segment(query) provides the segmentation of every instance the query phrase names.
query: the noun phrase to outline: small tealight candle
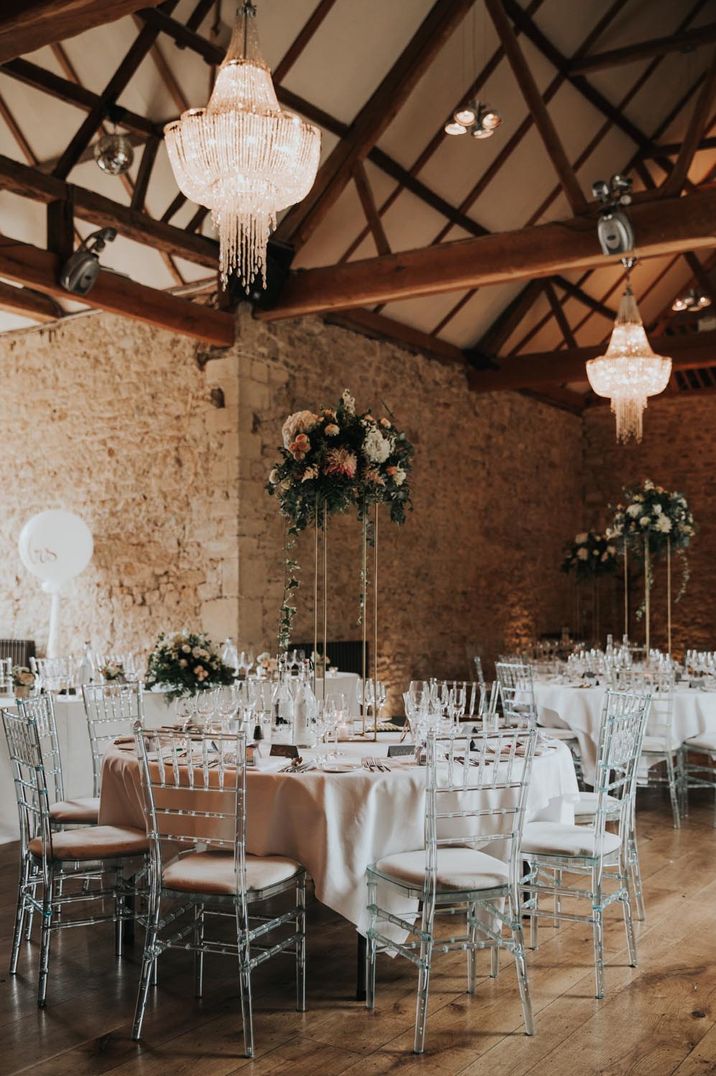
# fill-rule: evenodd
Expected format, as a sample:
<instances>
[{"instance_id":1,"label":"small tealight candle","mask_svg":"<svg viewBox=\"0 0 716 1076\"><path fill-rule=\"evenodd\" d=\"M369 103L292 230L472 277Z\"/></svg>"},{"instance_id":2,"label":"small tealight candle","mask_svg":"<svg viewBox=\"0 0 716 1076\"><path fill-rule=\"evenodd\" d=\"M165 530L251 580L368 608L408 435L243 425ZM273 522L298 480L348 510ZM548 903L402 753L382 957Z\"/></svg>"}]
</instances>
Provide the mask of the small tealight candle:
<instances>
[{"instance_id":1,"label":"small tealight candle","mask_svg":"<svg viewBox=\"0 0 716 1076\"><path fill-rule=\"evenodd\" d=\"M352 727L350 723L346 722L338 723L337 730L337 737L339 741L346 741L352 739Z\"/></svg>"}]
</instances>

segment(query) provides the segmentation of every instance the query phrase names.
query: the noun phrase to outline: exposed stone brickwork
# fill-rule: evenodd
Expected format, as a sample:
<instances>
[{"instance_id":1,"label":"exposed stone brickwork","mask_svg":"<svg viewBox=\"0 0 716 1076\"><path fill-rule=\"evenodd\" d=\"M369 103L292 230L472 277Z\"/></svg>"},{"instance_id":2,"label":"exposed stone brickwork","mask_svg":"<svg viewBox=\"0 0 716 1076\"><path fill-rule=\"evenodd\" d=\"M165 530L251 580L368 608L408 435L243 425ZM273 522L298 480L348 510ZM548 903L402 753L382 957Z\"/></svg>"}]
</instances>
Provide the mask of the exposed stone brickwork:
<instances>
[{"instance_id":1,"label":"exposed stone brickwork","mask_svg":"<svg viewBox=\"0 0 716 1076\"><path fill-rule=\"evenodd\" d=\"M578 418L514 394L477 396L469 392L462 371L311 319L265 325L240 312L238 342L229 352L207 351L186 339L106 315L76 318L57 328L0 337L1 401L5 478L1 527L0 634L46 639L47 599L19 564L15 543L24 520L46 507L64 506L84 516L96 536L96 555L88 571L75 582L64 604L65 644L75 648L88 636L97 648L147 645L160 629L200 623L218 639L231 631L244 646L273 648L282 587L283 527L275 502L264 493L264 481L276 454L283 419L291 410L332 402L348 385L362 407L388 405L417 448L413 484L415 509L402 529L384 522L380 531L380 669L397 694L413 675L465 676L468 656L479 646L488 658L525 635L558 629L570 618L571 586L558 570L563 542L582 525L581 424ZM360 526L344 517L329 526L330 638L357 638ZM312 535L300 542L304 584L296 627L296 637L312 635ZM210 398L212 388L222 388L226 406L216 409ZM202 371L196 363L197 354L210 360Z\"/></svg>"},{"instance_id":2,"label":"exposed stone brickwork","mask_svg":"<svg viewBox=\"0 0 716 1076\"><path fill-rule=\"evenodd\" d=\"M714 396L683 395L661 396L650 401L644 417L644 437L641 444L618 445L615 440L614 419L606 407L587 410L584 419L584 479L586 514L584 522L602 526L608 521L607 503L618 501L622 488L650 477L655 483L683 492L687 496L699 529L689 550L690 579L686 593L679 603L673 606L673 648L679 652L686 647L714 648L716 635L716 562L713 557L716 546L716 453L714 449L714 421L716 402ZM652 596L652 645L666 647L666 565L662 563L655 566ZM643 598L643 580L637 569L632 585L632 614ZM637 640L644 639L644 623L631 616L630 633ZM619 584L620 611L615 627L621 633L623 622L621 603L623 589ZM674 568L676 590L680 580L680 567L677 559Z\"/></svg>"}]
</instances>

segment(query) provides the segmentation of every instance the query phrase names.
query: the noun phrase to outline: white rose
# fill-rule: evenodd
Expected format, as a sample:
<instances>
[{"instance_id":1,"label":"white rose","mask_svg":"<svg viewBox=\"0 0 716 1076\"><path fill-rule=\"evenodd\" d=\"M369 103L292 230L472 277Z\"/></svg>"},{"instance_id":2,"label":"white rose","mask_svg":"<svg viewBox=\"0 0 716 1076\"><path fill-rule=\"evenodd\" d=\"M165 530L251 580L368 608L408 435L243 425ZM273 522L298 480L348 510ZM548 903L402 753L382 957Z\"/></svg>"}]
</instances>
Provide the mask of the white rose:
<instances>
[{"instance_id":1,"label":"white rose","mask_svg":"<svg viewBox=\"0 0 716 1076\"><path fill-rule=\"evenodd\" d=\"M366 434L363 444L363 451L367 459L372 462L379 464L384 463L390 454L391 447L389 441L383 435L377 427L372 427Z\"/></svg>"},{"instance_id":2,"label":"white rose","mask_svg":"<svg viewBox=\"0 0 716 1076\"><path fill-rule=\"evenodd\" d=\"M642 516L639 521L639 522L642 527L646 527L650 524L650 520L648 516Z\"/></svg>"},{"instance_id":3,"label":"white rose","mask_svg":"<svg viewBox=\"0 0 716 1076\"><path fill-rule=\"evenodd\" d=\"M655 529L663 533L669 533L672 529L672 523L668 516L662 514L655 523Z\"/></svg>"},{"instance_id":4,"label":"white rose","mask_svg":"<svg viewBox=\"0 0 716 1076\"><path fill-rule=\"evenodd\" d=\"M634 517L638 516L641 512L642 508L640 503L633 503L627 507L626 511L629 516Z\"/></svg>"},{"instance_id":5,"label":"white rose","mask_svg":"<svg viewBox=\"0 0 716 1076\"><path fill-rule=\"evenodd\" d=\"M397 486L401 486L404 482L406 478L406 472L401 468L396 468L396 469L392 477L394 482Z\"/></svg>"},{"instance_id":6,"label":"white rose","mask_svg":"<svg viewBox=\"0 0 716 1076\"><path fill-rule=\"evenodd\" d=\"M661 505L657 503L658 504L654 504L652 510L653 514L659 516L662 512L662 507Z\"/></svg>"}]
</instances>

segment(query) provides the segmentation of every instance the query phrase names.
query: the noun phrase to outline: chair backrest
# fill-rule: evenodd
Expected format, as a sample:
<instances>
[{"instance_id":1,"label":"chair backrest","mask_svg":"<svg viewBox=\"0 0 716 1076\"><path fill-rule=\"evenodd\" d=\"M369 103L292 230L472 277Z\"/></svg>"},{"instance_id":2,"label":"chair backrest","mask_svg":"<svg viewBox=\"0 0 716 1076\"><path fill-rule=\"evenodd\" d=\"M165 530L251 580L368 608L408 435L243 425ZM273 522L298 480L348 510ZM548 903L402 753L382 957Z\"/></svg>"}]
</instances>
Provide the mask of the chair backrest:
<instances>
[{"instance_id":1,"label":"chair backrest","mask_svg":"<svg viewBox=\"0 0 716 1076\"><path fill-rule=\"evenodd\" d=\"M651 694L651 704L646 731L649 736L654 736L661 740L666 752L670 751L673 738L673 720L675 675L672 669L658 669L650 678L650 685L643 689Z\"/></svg>"},{"instance_id":2,"label":"chair backrest","mask_svg":"<svg viewBox=\"0 0 716 1076\"><path fill-rule=\"evenodd\" d=\"M534 688L534 679L532 666L523 662L496 662L496 675L499 686L503 712L506 722L519 725L536 725L537 715Z\"/></svg>"},{"instance_id":3,"label":"chair backrest","mask_svg":"<svg viewBox=\"0 0 716 1076\"><path fill-rule=\"evenodd\" d=\"M439 849L446 846L473 847L494 854L508 864L510 884L518 886L520 864L520 849L527 797L537 733L535 728L524 728L482 731L464 737L458 736L440 739L432 731L427 738L427 772L425 826L426 867L423 898L427 901L434 900Z\"/></svg>"},{"instance_id":4,"label":"chair backrest","mask_svg":"<svg viewBox=\"0 0 716 1076\"><path fill-rule=\"evenodd\" d=\"M24 858L29 842L38 835L43 839L43 847L48 847L51 839L50 806L39 728L34 713L1 709L1 714L13 776L19 820L22 853Z\"/></svg>"},{"instance_id":5,"label":"chair backrest","mask_svg":"<svg viewBox=\"0 0 716 1076\"><path fill-rule=\"evenodd\" d=\"M475 672L477 681L483 689L485 685L485 680L481 656L475 655L473 659L475 666Z\"/></svg>"},{"instance_id":6,"label":"chair backrest","mask_svg":"<svg viewBox=\"0 0 716 1076\"><path fill-rule=\"evenodd\" d=\"M177 844L190 851L198 847L234 853L238 890L245 893L246 795L246 737L244 732L230 733L144 730L138 721L134 728L141 773L147 834L150 840L150 859L154 872L153 880L161 879L162 856L168 854L174 859Z\"/></svg>"},{"instance_id":7,"label":"chair backrest","mask_svg":"<svg viewBox=\"0 0 716 1076\"><path fill-rule=\"evenodd\" d=\"M62 762L59 744L53 700L51 695L43 695L25 699L16 699L16 706L22 718L33 721L42 755L45 777L51 804L65 799Z\"/></svg>"},{"instance_id":8,"label":"chair backrest","mask_svg":"<svg viewBox=\"0 0 716 1076\"><path fill-rule=\"evenodd\" d=\"M143 721L142 702L142 685L138 683L125 684L109 683L85 685L81 687L87 723L93 766L94 795L99 796L102 763L105 752L110 743L118 736L132 735L135 724Z\"/></svg>"},{"instance_id":9,"label":"chair backrest","mask_svg":"<svg viewBox=\"0 0 716 1076\"><path fill-rule=\"evenodd\" d=\"M594 787L597 797L594 828L595 832L595 853L600 854L609 813L614 819L613 804L615 800L620 803L619 830L622 840L626 840L631 820L636 784L637 770L651 705L651 695L647 693L613 691L606 691L601 718L599 749Z\"/></svg>"}]
</instances>

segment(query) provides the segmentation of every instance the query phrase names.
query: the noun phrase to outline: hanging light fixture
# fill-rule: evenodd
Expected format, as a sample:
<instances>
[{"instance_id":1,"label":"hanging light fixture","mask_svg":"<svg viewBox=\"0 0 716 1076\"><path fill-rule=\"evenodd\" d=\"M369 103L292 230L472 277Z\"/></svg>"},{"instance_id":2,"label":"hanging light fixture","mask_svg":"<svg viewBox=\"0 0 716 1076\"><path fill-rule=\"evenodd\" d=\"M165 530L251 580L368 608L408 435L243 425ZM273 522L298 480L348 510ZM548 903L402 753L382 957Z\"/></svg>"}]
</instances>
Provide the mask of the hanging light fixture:
<instances>
[{"instance_id":1,"label":"hanging light fixture","mask_svg":"<svg viewBox=\"0 0 716 1076\"><path fill-rule=\"evenodd\" d=\"M104 173L116 176L124 174L130 169L134 159L134 151L130 139L125 135L118 132L115 127L113 131L102 136L96 143L94 149L94 157L98 166Z\"/></svg>"},{"instance_id":2,"label":"hanging light fixture","mask_svg":"<svg viewBox=\"0 0 716 1076\"><path fill-rule=\"evenodd\" d=\"M266 251L270 231L275 227L277 212L303 199L311 189L316 175L320 152L320 130L279 106L269 69L260 53L254 19L256 12L254 4L247 0L241 5L227 53L219 69L210 99L205 108L191 109L164 128L169 157L179 188L188 198L209 208L220 237L220 272L224 286L233 270L237 272L245 289L259 273L266 287Z\"/></svg>"},{"instance_id":3,"label":"hanging light fixture","mask_svg":"<svg viewBox=\"0 0 716 1076\"><path fill-rule=\"evenodd\" d=\"M491 137L503 121L497 110L483 102L475 99L467 104L461 105L455 112L444 128L446 134L455 136L469 133L477 139L483 139Z\"/></svg>"},{"instance_id":4,"label":"hanging light fixture","mask_svg":"<svg viewBox=\"0 0 716 1076\"><path fill-rule=\"evenodd\" d=\"M597 395L611 399L611 410L615 413L617 441L625 442L632 438L638 442L642 440L643 424L643 412L647 405L647 398L661 393L666 389L672 369L672 359L655 354L650 347L630 284L629 272L635 259L623 259L627 269L627 286L620 303L615 324L606 353L587 362L587 374L591 387Z\"/></svg>"},{"instance_id":5,"label":"hanging light fixture","mask_svg":"<svg viewBox=\"0 0 716 1076\"><path fill-rule=\"evenodd\" d=\"M711 305L711 299L706 295L694 289L691 289L683 295L674 300L672 304L672 311L677 312L691 311L691 312L706 308Z\"/></svg>"}]
</instances>

